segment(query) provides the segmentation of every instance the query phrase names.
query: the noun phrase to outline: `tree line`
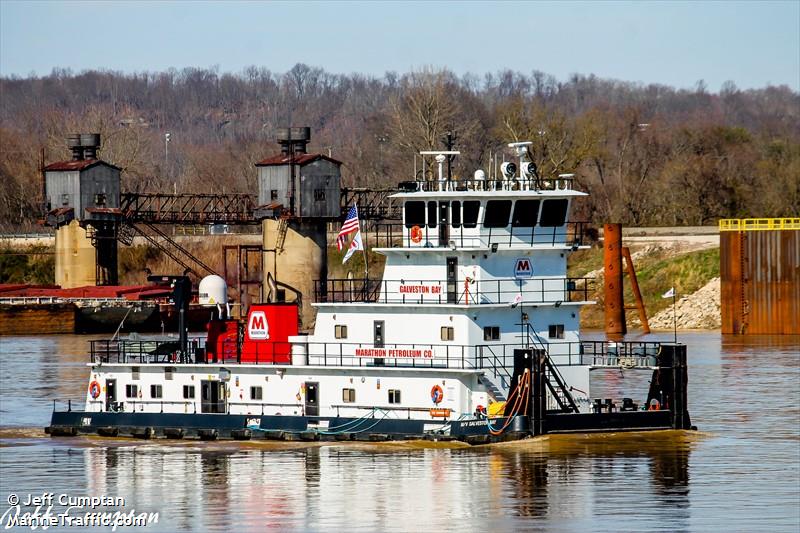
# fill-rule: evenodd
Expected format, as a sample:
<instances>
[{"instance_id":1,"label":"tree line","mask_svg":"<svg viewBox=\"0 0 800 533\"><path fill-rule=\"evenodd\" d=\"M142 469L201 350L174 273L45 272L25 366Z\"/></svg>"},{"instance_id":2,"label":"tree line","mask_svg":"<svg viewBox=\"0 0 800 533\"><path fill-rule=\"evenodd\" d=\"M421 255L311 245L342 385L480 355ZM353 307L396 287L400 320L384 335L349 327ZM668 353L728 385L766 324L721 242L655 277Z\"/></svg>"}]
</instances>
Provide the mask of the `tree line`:
<instances>
[{"instance_id":1,"label":"tree line","mask_svg":"<svg viewBox=\"0 0 800 533\"><path fill-rule=\"evenodd\" d=\"M341 159L346 186L390 187L419 173L418 151L442 147L445 134L451 132L462 155L453 163L455 178L467 178L512 154L504 146L511 141L532 140L531 154L542 174L575 173L576 187L591 194L573 217L598 223L616 221L628 225L706 225L720 218L800 216L800 94L783 85L741 91L730 81L714 94L700 81L691 90L575 75L562 82L538 70L527 74L511 71L459 76L448 70L425 69L403 74L390 72L380 77L332 73L300 63L284 74L253 66L235 74L200 68L139 73L55 70L45 77L0 77L0 225L9 228L33 223L41 217L40 153L43 148L47 162L69 159L64 137L71 132L99 132L102 136L101 158L122 167L124 191L257 192L255 162L276 153L275 130L290 125L312 127L311 149Z\"/></svg>"}]
</instances>

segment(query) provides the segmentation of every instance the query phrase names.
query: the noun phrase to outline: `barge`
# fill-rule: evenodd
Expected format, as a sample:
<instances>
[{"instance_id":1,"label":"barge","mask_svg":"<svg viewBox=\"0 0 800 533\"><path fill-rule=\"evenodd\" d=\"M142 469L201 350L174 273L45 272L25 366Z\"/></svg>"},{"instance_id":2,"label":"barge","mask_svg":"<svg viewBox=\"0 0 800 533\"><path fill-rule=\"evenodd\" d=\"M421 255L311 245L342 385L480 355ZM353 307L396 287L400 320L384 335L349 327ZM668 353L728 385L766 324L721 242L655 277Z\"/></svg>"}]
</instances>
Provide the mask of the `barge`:
<instances>
[{"instance_id":1,"label":"barge","mask_svg":"<svg viewBox=\"0 0 800 533\"><path fill-rule=\"evenodd\" d=\"M583 224L568 221L573 202L586 194L573 188L572 175L541 177L528 157L528 143L510 143L519 163L503 163L500 174L488 177L479 169L471 179L447 179L443 161L459 152L422 152L422 158L433 157L439 170L402 185L393 198L402 208L402 223L380 226L373 250L387 258L382 279L328 279L315 282L316 322L313 332L299 332L297 304L269 301L251 306L244 321L224 317L220 304L227 301L227 284L219 277L203 279L199 297L219 307L204 339L188 339L185 326L177 338L92 340L85 402L80 409L58 403L47 431L54 436L93 435L150 438L329 440L455 439L478 444L556 433L692 428L687 403L686 345L674 343L581 340L579 329L580 308L595 303L589 299L591 280L567 277L567 255L583 248ZM639 397L597 398L591 393L591 372L612 368L652 373L649 390ZM184 317L192 290L188 277L154 277L154 281L171 284L178 317ZM354 206L343 226L339 241L356 250L363 249L357 210Z\"/></svg>"}]
</instances>

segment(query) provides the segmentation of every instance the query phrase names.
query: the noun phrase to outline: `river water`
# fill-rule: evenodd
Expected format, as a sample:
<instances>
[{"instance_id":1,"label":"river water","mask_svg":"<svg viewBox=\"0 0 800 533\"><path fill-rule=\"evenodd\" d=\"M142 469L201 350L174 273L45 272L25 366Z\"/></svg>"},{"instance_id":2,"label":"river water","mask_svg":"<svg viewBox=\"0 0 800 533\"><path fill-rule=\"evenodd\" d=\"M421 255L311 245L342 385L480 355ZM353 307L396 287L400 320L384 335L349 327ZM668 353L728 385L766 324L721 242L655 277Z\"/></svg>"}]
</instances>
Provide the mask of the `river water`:
<instances>
[{"instance_id":1,"label":"river water","mask_svg":"<svg viewBox=\"0 0 800 533\"><path fill-rule=\"evenodd\" d=\"M683 333L680 339L688 344L690 411L698 432L663 432L593 436L554 436L522 442L471 448L420 443L362 444L147 442L118 439L44 437L41 428L48 424L53 399L81 398L86 386L85 350L89 336L0 337L0 513L5 513L0 529L5 528L15 509L7 501L12 494L24 499L29 495L112 496L125 499L101 510L158 514L157 522L137 531L387 530L392 531L492 530L613 531L800 531L800 337L730 337L712 333ZM592 384L613 391L622 385L646 386L648 375L606 370ZM69 502L53 501L53 514L64 511ZM53 525L48 531L75 530Z\"/></svg>"}]
</instances>

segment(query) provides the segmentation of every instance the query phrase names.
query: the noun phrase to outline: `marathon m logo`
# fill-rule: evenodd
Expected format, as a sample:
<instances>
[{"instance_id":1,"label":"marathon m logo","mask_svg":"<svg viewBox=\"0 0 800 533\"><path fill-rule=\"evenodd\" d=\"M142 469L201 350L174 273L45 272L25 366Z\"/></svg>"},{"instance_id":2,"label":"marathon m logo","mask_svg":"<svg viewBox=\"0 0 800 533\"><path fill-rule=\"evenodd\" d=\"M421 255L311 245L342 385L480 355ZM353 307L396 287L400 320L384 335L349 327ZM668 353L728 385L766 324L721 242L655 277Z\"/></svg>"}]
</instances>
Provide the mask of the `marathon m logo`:
<instances>
[{"instance_id":1,"label":"marathon m logo","mask_svg":"<svg viewBox=\"0 0 800 533\"><path fill-rule=\"evenodd\" d=\"M251 340L262 340L269 339L269 332L268 323L264 311L253 311L250 316L248 326L248 334Z\"/></svg>"},{"instance_id":2,"label":"marathon m logo","mask_svg":"<svg viewBox=\"0 0 800 533\"><path fill-rule=\"evenodd\" d=\"M530 258L517 258L515 266L514 275L516 279L528 279L532 277L532 264Z\"/></svg>"}]
</instances>

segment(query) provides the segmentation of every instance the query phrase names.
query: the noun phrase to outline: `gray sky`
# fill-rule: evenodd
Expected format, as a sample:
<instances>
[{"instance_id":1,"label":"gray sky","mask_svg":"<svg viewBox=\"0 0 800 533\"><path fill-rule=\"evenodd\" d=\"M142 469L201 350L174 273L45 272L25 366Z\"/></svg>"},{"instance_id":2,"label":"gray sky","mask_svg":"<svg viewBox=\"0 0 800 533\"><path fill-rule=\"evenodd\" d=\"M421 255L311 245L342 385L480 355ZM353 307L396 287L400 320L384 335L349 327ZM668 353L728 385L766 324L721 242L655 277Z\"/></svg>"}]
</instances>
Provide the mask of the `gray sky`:
<instances>
[{"instance_id":1,"label":"gray sky","mask_svg":"<svg viewBox=\"0 0 800 533\"><path fill-rule=\"evenodd\" d=\"M387 71L405 72L425 66L446 67L460 74L471 72L479 75L508 68L526 73L538 69L563 80L573 73L689 88L702 78L713 92L726 80L732 80L742 89L784 84L800 91L800 0L743 2L451 2L429 3L401 2L146 2L70 2L0 0L0 75L48 75L55 66L76 71L99 68L129 72L217 66L221 72L238 72L252 64L283 73L299 61L336 73L356 72L380 76Z\"/></svg>"}]
</instances>

